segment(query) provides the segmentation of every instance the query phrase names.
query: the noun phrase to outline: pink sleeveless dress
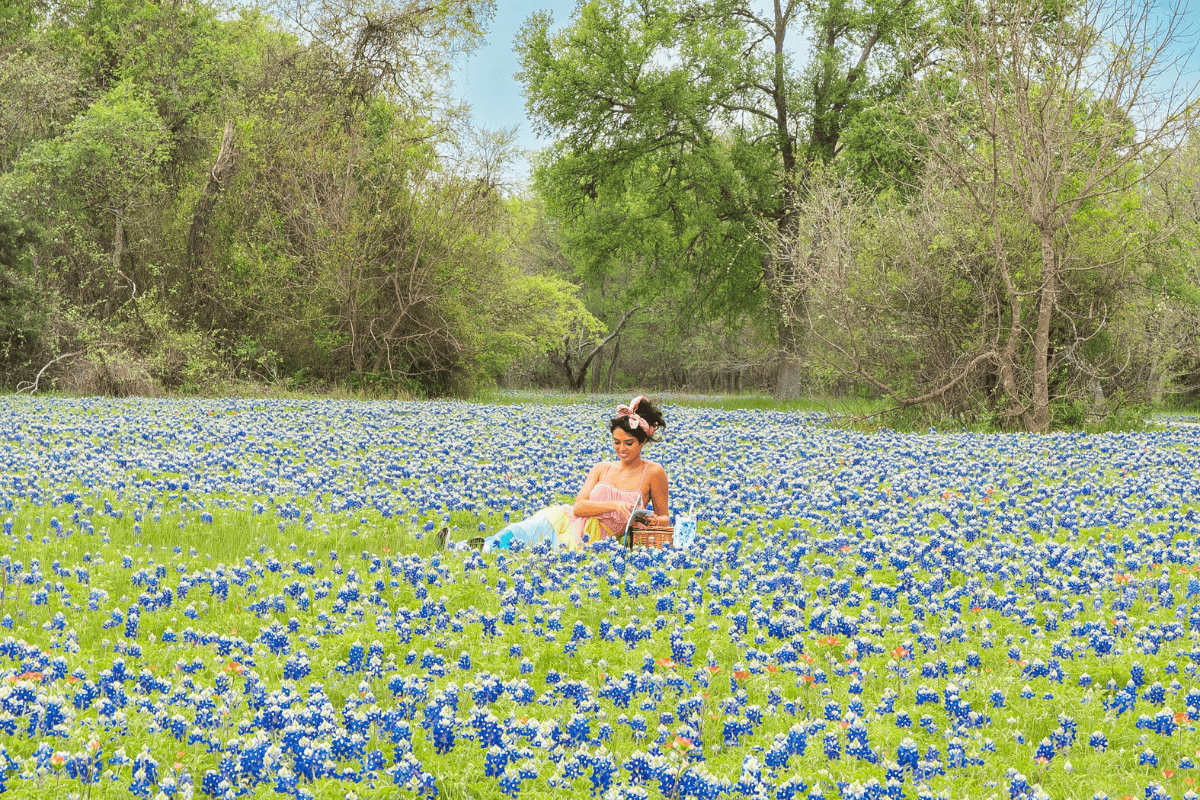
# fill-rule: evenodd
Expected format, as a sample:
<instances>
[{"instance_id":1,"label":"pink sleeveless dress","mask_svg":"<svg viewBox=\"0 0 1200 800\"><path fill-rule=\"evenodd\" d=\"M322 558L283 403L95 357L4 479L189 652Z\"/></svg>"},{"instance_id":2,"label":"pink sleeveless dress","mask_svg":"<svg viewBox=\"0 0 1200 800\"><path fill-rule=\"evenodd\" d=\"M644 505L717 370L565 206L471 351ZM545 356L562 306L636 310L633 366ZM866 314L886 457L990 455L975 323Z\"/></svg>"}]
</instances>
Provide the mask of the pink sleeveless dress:
<instances>
[{"instance_id":1,"label":"pink sleeveless dress","mask_svg":"<svg viewBox=\"0 0 1200 800\"><path fill-rule=\"evenodd\" d=\"M570 520L566 538L560 536L560 542L565 538L567 547L572 550L582 546L585 534L589 543L622 535L628 516L614 512L609 512L593 517L578 517L568 512ZM638 490L624 490L602 480L595 485L589 494L589 500L601 502L616 501L639 505L642 493ZM645 467L639 479L639 485L644 477Z\"/></svg>"}]
</instances>

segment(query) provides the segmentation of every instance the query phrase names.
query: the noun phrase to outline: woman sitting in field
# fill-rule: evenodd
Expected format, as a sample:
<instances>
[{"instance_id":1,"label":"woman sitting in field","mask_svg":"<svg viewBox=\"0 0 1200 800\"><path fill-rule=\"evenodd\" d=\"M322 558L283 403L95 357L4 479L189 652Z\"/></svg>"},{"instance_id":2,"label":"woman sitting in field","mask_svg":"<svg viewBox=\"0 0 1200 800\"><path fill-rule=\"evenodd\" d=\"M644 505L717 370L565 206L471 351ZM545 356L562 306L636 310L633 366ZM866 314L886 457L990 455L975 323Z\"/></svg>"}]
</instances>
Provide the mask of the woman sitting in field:
<instances>
[{"instance_id":1,"label":"woman sitting in field","mask_svg":"<svg viewBox=\"0 0 1200 800\"><path fill-rule=\"evenodd\" d=\"M553 548L563 547L574 550L586 544L622 535L631 514L637 505L651 506L654 513L644 523L649 526L666 526L670 523L668 513L669 490L667 477L661 465L642 458L642 448L649 441L660 441L658 431L666 426L663 414L646 398L638 395L627 405L620 405L609 424L617 460L613 462L602 462L592 467L573 505L562 504L543 509L527 519L511 524L489 537L477 537L465 542L446 542L447 529L438 533L443 546L453 549L511 549L513 542L521 542L527 547L546 542Z\"/></svg>"}]
</instances>

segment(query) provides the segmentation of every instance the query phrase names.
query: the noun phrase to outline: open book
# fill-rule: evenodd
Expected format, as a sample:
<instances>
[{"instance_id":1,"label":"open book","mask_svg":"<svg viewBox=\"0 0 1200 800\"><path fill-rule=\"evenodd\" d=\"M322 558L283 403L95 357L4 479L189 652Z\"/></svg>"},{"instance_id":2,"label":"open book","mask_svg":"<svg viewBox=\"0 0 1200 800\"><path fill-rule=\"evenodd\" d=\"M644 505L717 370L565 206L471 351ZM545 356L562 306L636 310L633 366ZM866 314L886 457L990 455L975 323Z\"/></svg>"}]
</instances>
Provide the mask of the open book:
<instances>
[{"instance_id":1,"label":"open book","mask_svg":"<svg viewBox=\"0 0 1200 800\"><path fill-rule=\"evenodd\" d=\"M623 533L622 540L626 547L631 547L633 542L633 530L636 523L640 522L644 525L650 522L652 515L651 511L645 506L643 496L639 493L638 498L628 519Z\"/></svg>"}]
</instances>

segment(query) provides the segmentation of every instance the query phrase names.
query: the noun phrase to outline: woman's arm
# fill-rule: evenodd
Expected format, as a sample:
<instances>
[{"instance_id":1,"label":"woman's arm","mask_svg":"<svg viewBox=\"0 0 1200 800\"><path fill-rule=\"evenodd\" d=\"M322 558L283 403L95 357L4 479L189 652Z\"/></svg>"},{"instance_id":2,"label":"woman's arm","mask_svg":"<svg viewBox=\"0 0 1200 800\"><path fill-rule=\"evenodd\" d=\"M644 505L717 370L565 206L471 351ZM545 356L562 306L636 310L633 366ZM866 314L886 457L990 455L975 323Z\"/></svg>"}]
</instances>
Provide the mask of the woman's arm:
<instances>
[{"instance_id":1,"label":"woman's arm","mask_svg":"<svg viewBox=\"0 0 1200 800\"><path fill-rule=\"evenodd\" d=\"M664 469L659 464L652 464L648 476L650 500L654 511L654 516L651 520L652 525L665 527L670 525L669 508L669 491L668 480Z\"/></svg>"},{"instance_id":2,"label":"woman's arm","mask_svg":"<svg viewBox=\"0 0 1200 800\"><path fill-rule=\"evenodd\" d=\"M596 501L589 499L590 493L604 473L607 464L602 462L592 467L584 484L576 498L572 513L578 517L592 517L611 512L618 512L627 518L632 511L632 504L618 501Z\"/></svg>"}]
</instances>

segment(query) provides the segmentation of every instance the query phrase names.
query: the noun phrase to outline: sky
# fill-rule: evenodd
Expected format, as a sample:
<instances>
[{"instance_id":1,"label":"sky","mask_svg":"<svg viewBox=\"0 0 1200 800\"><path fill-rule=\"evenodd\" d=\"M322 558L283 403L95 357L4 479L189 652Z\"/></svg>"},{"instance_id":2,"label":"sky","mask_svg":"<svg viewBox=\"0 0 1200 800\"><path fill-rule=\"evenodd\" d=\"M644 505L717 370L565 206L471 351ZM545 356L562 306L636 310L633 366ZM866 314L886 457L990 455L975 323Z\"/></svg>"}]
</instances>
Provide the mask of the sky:
<instances>
[{"instance_id":1,"label":"sky","mask_svg":"<svg viewBox=\"0 0 1200 800\"><path fill-rule=\"evenodd\" d=\"M519 69L512 42L525 20L536 11L547 10L552 13L555 29L569 22L576 0L497 0L497 10L484 44L459 66L455 73L454 93L472 106L474 123L479 127L495 130L517 127L517 145L524 150L535 150L550 143L537 138L526 118L525 106L520 84L513 76ZM512 168L513 177L520 183L527 177L528 163L523 161Z\"/></svg>"}]
</instances>

